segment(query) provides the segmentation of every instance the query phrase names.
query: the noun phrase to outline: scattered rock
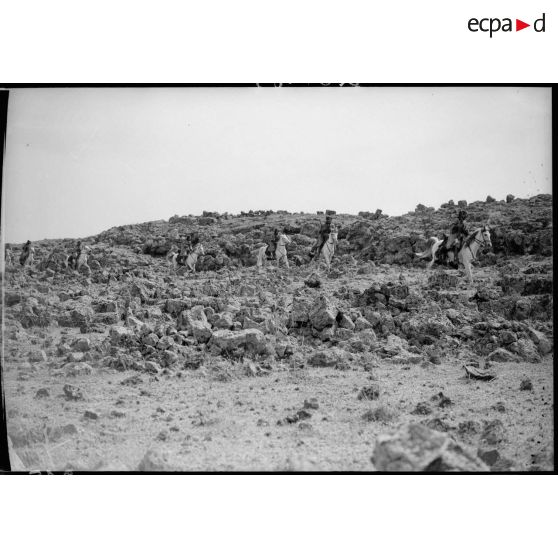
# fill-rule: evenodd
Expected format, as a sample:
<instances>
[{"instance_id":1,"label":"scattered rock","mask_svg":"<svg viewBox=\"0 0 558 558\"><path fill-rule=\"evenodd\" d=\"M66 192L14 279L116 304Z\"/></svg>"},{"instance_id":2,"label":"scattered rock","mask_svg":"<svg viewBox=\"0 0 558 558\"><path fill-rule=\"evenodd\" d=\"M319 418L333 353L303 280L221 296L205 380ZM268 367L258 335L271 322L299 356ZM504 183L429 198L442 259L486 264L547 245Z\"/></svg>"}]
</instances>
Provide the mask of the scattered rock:
<instances>
[{"instance_id":1,"label":"scattered rock","mask_svg":"<svg viewBox=\"0 0 558 558\"><path fill-rule=\"evenodd\" d=\"M499 452L495 449L484 450L479 447L477 454L480 459L489 466L492 467L500 458Z\"/></svg>"},{"instance_id":2,"label":"scattered rock","mask_svg":"<svg viewBox=\"0 0 558 558\"><path fill-rule=\"evenodd\" d=\"M138 465L137 470L145 472L164 471L170 471L177 470L177 468L173 461L172 457L170 453L162 450L150 449L146 453Z\"/></svg>"},{"instance_id":3,"label":"scattered rock","mask_svg":"<svg viewBox=\"0 0 558 558\"><path fill-rule=\"evenodd\" d=\"M145 368L146 372L151 373L149 374L160 375L161 374L163 370L162 369L158 363L154 361L146 361L145 364Z\"/></svg>"},{"instance_id":4,"label":"scattered rock","mask_svg":"<svg viewBox=\"0 0 558 558\"><path fill-rule=\"evenodd\" d=\"M489 445L496 445L503 441L505 436L505 429L502 423L498 418L494 420L488 421L485 422L483 431L481 435L481 441L482 441Z\"/></svg>"},{"instance_id":5,"label":"scattered rock","mask_svg":"<svg viewBox=\"0 0 558 558\"><path fill-rule=\"evenodd\" d=\"M333 348L315 352L308 360L308 362L311 366L318 367L334 367L340 369L344 369L348 366L347 361L347 355L344 350L337 348Z\"/></svg>"},{"instance_id":6,"label":"scattered rock","mask_svg":"<svg viewBox=\"0 0 558 558\"><path fill-rule=\"evenodd\" d=\"M91 343L89 339L85 337L81 337L81 338L76 339L72 345L72 348L82 353L89 351L91 348Z\"/></svg>"},{"instance_id":7,"label":"scattered rock","mask_svg":"<svg viewBox=\"0 0 558 558\"><path fill-rule=\"evenodd\" d=\"M406 423L395 434L378 436L372 458L372 462L378 471L399 472L407 471L448 472L457 471L466 472L489 471L488 467L468 449L457 442L446 434L435 431L419 423Z\"/></svg>"},{"instance_id":8,"label":"scattered rock","mask_svg":"<svg viewBox=\"0 0 558 558\"><path fill-rule=\"evenodd\" d=\"M388 423L394 419L396 415L396 413L388 408L386 405L379 405L371 409L370 409L363 414L361 418L367 422L377 422Z\"/></svg>"},{"instance_id":9,"label":"scattered rock","mask_svg":"<svg viewBox=\"0 0 558 558\"><path fill-rule=\"evenodd\" d=\"M40 399L50 397L50 391L47 389L49 388L40 388L36 393L34 398L36 399Z\"/></svg>"},{"instance_id":10,"label":"scattered rock","mask_svg":"<svg viewBox=\"0 0 558 558\"><path fill-rule=\"evenodd\" d=\"M434 402L438 407L443 408L453 405L453 403L450 398L444 395L443 392L439 392L439 393L431 397L430 401Z\"/></svg>"},{"instance_id":11,"label":"scattered rock","mask_svg":"<svg viewBox=\"0 0 558 558\"><path fill-rule=\"evenodd\" d=\"M520 389L522 391L532 391L533 389L533 385L531 379L527 378L525 378L521 380Z\"/></svg>"},{"instance_id":12,"label":"scattered rock","mask_svg":"<svg viewBox=\"0 0 558 558\"><path fill-rule=\"evenodd\" d=\"M375 384L371 384L373 385L363 387L359 392L357 396L357 400L377 400L380 396L380 390L379 385Z\"/></svg>"},{"instance_id":13,"label":"scattered rock","mask_svg":"<svg viewBox=\"0 0 558 558\"><path fill-rule=\"evenodd\" d=\"M316 398L311 398L308 400L304 400L303 408L306 409L314 409L314 410L319 408L319 406L318 402Z\"/></svg>"},{"instance_id":14,"label":"scattered rock","mask_svg":"<svg viewBox=\"0 0 558 558\"><path fill-rule=\"evenodd\" d=\"M430 405L426 402L419 402L413 411L411 411L411 414L418 415L427 415L432 414L432 409Z\"/></svg>"},{"instance_id":15,"label":"scattered rock","mask_svg":"<svg viewBox=\"0 0 558 558\"><path fill-rule=\"evenodd\" d=\"M29 361L32 362L46 362L47 360L47 356L44 350L34 350L29 352L28 357Z\"/></svg>"},{"instance_id":16,"label":"scattered rock","mask_svg":"<svg viewBox=\"0 0 558 558\"><path fill-rule=\"evenodd\" d=\"M509 351L501 348L496 349L487 356L487 361L500 362L517 362L519 361L518 357L513 354Z\"/></svg>"},{"instance_id":17,"label":"scattered rock","mask_svg":"<svg viewBox=\"0 0 558 558\"><path fill-rule=\"evenodd\" d=\"M85 398L83 391L79 387L67 384L63 388L64 394L67 401L75 401L84 400Z\"/></svg>"},{"instance_id":18,"label":"scattered rock","mask_svg":"<svg viewBox=\"0 0 558 558\"><path fill-rule=\"evenodd\" d=\"M314 272L304 280L305 285L311 288L319 288L321 285L321 280L318 274Z\"/></svg>"}]
</instances>

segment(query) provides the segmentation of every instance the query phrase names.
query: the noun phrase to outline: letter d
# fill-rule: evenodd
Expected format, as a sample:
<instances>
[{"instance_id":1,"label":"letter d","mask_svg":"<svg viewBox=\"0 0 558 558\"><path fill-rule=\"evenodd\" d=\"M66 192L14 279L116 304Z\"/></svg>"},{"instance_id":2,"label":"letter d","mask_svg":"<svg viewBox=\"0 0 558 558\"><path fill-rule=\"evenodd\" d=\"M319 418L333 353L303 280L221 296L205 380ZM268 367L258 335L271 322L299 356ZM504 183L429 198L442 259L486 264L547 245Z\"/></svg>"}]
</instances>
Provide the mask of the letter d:
<instances>
[{"instance_id":1,"label":"letter d","mask_svg":"<svg viewBox=\"0 0 558 558\"><path fill-rule=\"evenodd\" d=\"M533 26L535 31L538 32L545 32L545 13L543 13L542 17L536 20L535 21ZM542 22L542 26L540 29L538 26L539 22Z\"/></svg>"}]
</instances>

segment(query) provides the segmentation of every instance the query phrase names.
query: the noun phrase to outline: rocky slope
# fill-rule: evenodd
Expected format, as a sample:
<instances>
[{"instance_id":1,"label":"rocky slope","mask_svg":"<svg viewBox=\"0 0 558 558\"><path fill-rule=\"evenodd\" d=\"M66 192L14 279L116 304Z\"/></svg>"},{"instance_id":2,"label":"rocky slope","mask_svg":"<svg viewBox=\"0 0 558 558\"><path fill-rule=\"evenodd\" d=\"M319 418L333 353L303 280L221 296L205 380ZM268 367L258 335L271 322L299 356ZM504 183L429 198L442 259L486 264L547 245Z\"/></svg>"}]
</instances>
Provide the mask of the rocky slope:
<instances>
[{"instance_id":1,"label":"rocky slope","mask_svg":"<svg viewBox=\"0 0 558 558\"><path fill-rule=\"evenodd\" d=\"M455 217L457 206L449 202L437 210L421 206L401 217L386 217L379 212L337 216L340 243L331 273L311 275L308 253L323 216L254 211L234 216L209 213L111 229L85 240L92 247L91 274L78 274L46 260L53 249L70 250L73 239L36 242L37 265L32 269L8 268L4 275L5 375L8 427L15 450L27 468L254 469L500 470L547 469L553 467L552 396L553 323L551 196L539 196L526 200L474 202L467 206L471 228L490 223L494 250L481 255L474 271L475 283L469 287L457 271L442 269L426 272L424 263L413 258L430 236L443 233ZM262 275L255 273L253 249L277 227L284 228L294 241L289 245L290 271L268 266ZM205 249L195 276L169 270L163 255L185 233L197 233Z\"/></svg>"}]
</instances>

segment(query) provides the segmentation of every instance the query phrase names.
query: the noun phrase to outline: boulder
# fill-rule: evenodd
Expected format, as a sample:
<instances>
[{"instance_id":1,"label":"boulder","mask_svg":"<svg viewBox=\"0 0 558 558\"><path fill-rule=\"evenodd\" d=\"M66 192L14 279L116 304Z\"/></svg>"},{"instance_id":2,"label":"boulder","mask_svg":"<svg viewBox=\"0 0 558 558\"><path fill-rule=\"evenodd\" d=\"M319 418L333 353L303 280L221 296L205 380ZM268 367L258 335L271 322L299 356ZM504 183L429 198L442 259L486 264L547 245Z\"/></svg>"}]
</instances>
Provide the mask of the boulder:
<instances>
[{"instance_id":1,"label":"boulder","mask_svg":"<svg viewBox=\"0 0 558 558\"><path fill-rule=\"evenodd\" d=\"M338 312L336 308L325 295L321 295L315 300L313 305L308 314L311 323L314 328L318 330L322 330L327 327L331 326L336 323L336 319Z\"/></svg>"},{"instance_id":2,"label":"boulder","mask_svg":"<svg viewBox=\"0 0 558 558\"><path fill-rule=\"evenodd\" d=\"M129 315L126 319L126 325L133 328L137 330L139 330L143 327L144 323L133 315Z\"/></svg>"},{"instance_id":3,"label":"boulder","mask_svg":"<svg viewBox=\"0 0 558 558\"><path fill-rule=\"evenodd\" d=\"M165 302L165 311L169 313L174 316L178 316L184 309L188 307L188 301L181 299L167 299Z\"/></svg>"},{"instance_id":4,"label":"boulder","mask_svg":"<svg viewBox=\"0 0 558 558\"><path fill-rule=\"evenodd\" d=\"M347 354L344 350L337 348L333 348L315 352L308 360L308 362L311 366L320 367L334 367L344 369L348 366L347 361Z\"/></svg>"},{"instance_id":5,"label":"boulder","mask_svg":"<svg viewBox=\"0 0 558 558\"><path fill-rule=\"evenodd\" d=\"M257 329L248 329L239 331L223 330L218 330L214 331L210 341L210 346L215 347L224 352L230 352L240 348L258 354L266 354L268 350L265 338L263 332Z\"/></svg>"},{"instance_id":6,"label":"boulder","mask_svg":"<svg viewBox=\"0 0 558 558\"><path fill-rule=\"evenodd\" d=\"M520 356L525 361L534 363L540 361L540 357L535 345L531 339L520 339L509 345L510 351Z\"/></svg>"},{"instance_id":7,"label":"boulder","mask_svg":"<svg viewBox=\"0 0 558 558\"><path fill-rule=\"evenodd\" d=\"M372 460L377 470L389 472L409 472L413 471L438 472L470 472L489 471L489 467L470 450L454 440L448 434L433 430L420 423L411 422L404 425L394 434L378 436L373 453Z\"/></svg>"},{"instance_id":8,"label":"boulder","mask_svg":"<svg viewBox=\"0 0 558 558\"><path fill-rule=\"evenodd\" d=\"M109 330L109 336L111 344L116 345L124 344L130 342L134 337L134 332L129 328L122 326L112 326Z\"/></svg>"},{"instance_id":9,"label":"boulder","mask_svg":"<svg viewBox=\"0 0 558 558\"><path fill-rule=\"evenodd\" d=\"M28 353L28 358L30 362L46 362L47 360L47 356L44 350L33 350Z\"/></svg>"},{"instance_id":10,"label":"boulder","mask_svg":"<svg viewBox=\"0 0 558 558\"><path fill-rule=\"evenodd\" d=\"M513 354L507 350L502 348L498 348L490 353L487 357L487 361L502 362L518 362L518 357Z\"/></svg>"},{"instance_id":11,"label":"boulder","mask_svg":"<svg viewBox=\"0 0 558 558\"><path fill-rule=\"evenodd\" d=\"M233 315L229 312L224 312L219 315L217 315L217 319L213 322L214 327L221 329L229 329L233 327Z\"/></svg>"},{"instance_id":12,"label":"boulder","mask_svg":"<svg viewBox=\"0 0 558 558\"><path fill-rule=\"evenodd\" d=\"M86 376L93 374L93 368L89 364L82 362L72 362L65 365L63 369L67 377Z\"/></svg>"},{"instance_id":13,"label":"boulder","mask_svg":"<svg viewBox=\"0 0 558 558\"><path fill-rule=\"evenodd\" d=\"M89 338L85 337L80 337L75 340L72 344L72 348L80 352L86 352L90 350L91 348L91 343Z\"/></svg>"},{"instance_id":14,"label":"boulder","mask_svg":"<svg viewBox=\"0 0 558 558\"><path fill-rule=\"evenodd\" d=\"M551 352L553 348L551 343L545 334L539 331L529 327L528 332L530 339L536 344L537 348L541 355L545 355Z\"/></svg>"},{"instance_id":15,"label":"boulder","mask_svg":"<svg viewBox=\"0 0 558 558\"><path fill-rule=\"evenodd\" d=\"M343 313L338 323L340 328L344 328L350 330L354 330L356 326L355 327L355 323L352 320L347 314Z\"/></svg>"},{"instance_id":16,"label":"boulder","mask_svg":"<svg viewBox=\"0 0 558 558\"><path fill-rule=\"evenodd\" d=\"M142 472L163 471L171 471L179 469L173 460L171 454L167 451L154 449L150 449L146 453L138 465L137 470Z\"/></svg>"},{"instance_id":17,"label":"boulder","mask_svg":"<svg viewBox=\"0 0 558 558\"><path fill-rule=\"evenodd\" d=\"M212 333L212 328L205 314L203 307L197 306L190 310L182 311L178 318L177 327L179 329L185 329L200 343L206 343L211 339Z\"/></svg>"},{"instance_id":18,"label":"boulder","mask_svg":"<svg viewBox=\"0 0 558 558\"><path fill-rule=\"evenodd\" d=\"M290 317L290 322L291 326L296 327L300 326L305 325L309 322L309 313L313 303L309 300L304 298L294 298L293 300L291 312Z\"/></svg>"}]
</instances>

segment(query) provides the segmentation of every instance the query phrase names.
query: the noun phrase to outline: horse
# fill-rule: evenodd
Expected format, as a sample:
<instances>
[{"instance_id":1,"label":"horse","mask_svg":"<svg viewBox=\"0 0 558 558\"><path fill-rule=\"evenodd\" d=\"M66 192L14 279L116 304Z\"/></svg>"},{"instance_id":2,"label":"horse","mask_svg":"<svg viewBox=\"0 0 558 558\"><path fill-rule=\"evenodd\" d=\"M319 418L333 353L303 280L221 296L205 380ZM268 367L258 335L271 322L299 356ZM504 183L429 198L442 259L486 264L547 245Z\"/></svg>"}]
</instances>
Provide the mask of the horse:
<instances>
[{"instance_id":1,"label":"horse","mask_svg":"<svg viewBox=\"0 0 558 558\"><path fill-rule=\"evenodd\" d=\"M178 264L177 263L177 258L179 254L178 250L174 245L169 251L166 256L166 260L168 264L172 269L176 270Z\"/></svg>"},{"instance_id":2,"label":"horse","mask_svg":"<svg viewBox=\"0 0 558 558\"><path fill-rule=\"evenodd\" d=\"M288 269L289 268L289 264L288 260L287 255L286 245L292 241L284 234L280 234L278 239L275 253L277 265L278 268L283 261Z\"/></svg>"},{"instance_id":3,"label":"horse","mask_svg":"<svg viewBox=\"0 0 558 558\"><path fill-rule=\"evenodd\" d=\"M464 266L467 278L472 283L472 279L471 262L476 259L476 255L480 247L492 247L489 225L485 225L475 230L467 237L458 253L458 262ZM440 240L436 237L431 237L429 241L430 245L426 250L420 253L415 253L415 256L422 258L427 258L431 257L431 260L427 266L430 270L435 262L437 252L444 240ZM448 261L453 261L454 253L449 251L448 256Z\"/></svg>"},{"instance_id":4,"label":"horse","mask_svg":"<svg viewBox=\"0 0 558 558\"><path fill-rule=\"evenodd\" d=\"M89 254L91 252L91 248L88 246L83 246L80 251L77 257L75 265L75 269L78 273L83 266L90 275L91 269L87 263Z\"/></svg>"},{"instance_id":5,"label":"horse","mask_svg":"<svg viewBox=\"0 0 558 558\"><path fill-rule=\"evenodd\" d=\"M198 243L192 252L188 256L186 260L186 265L190 271L195 273L195 269L196 265L199 255L204 255L205 253L202 244Z\"/></svg>"},{"instance_id":6,"label":"horse","mask_svg":"<svg viewBox=\"0 0 558 558\"><path fill-rule=\"evenodd\" d=\"M328 239L324 244L321 250L316 264L319 269L320 260L319 262L320 255L324 259L327 269L328 274L331 268L331 263L335 250L336 246L338 242L338 232L337 228L332 226Z\"/></svg>"},{"instance_id":7,"label":"horse","mask_svg":"<svg viewBox=\"0 0 558 558\"><path fill-rule=\"evenodd\" d=\"M257 259L256 266L258 270L258 273L262 273L265 260L266 260L266 252L268 248L268 244L262 244L264 245L252 251L252 254L257 256Z\"/></svg>"}]
</instances>

